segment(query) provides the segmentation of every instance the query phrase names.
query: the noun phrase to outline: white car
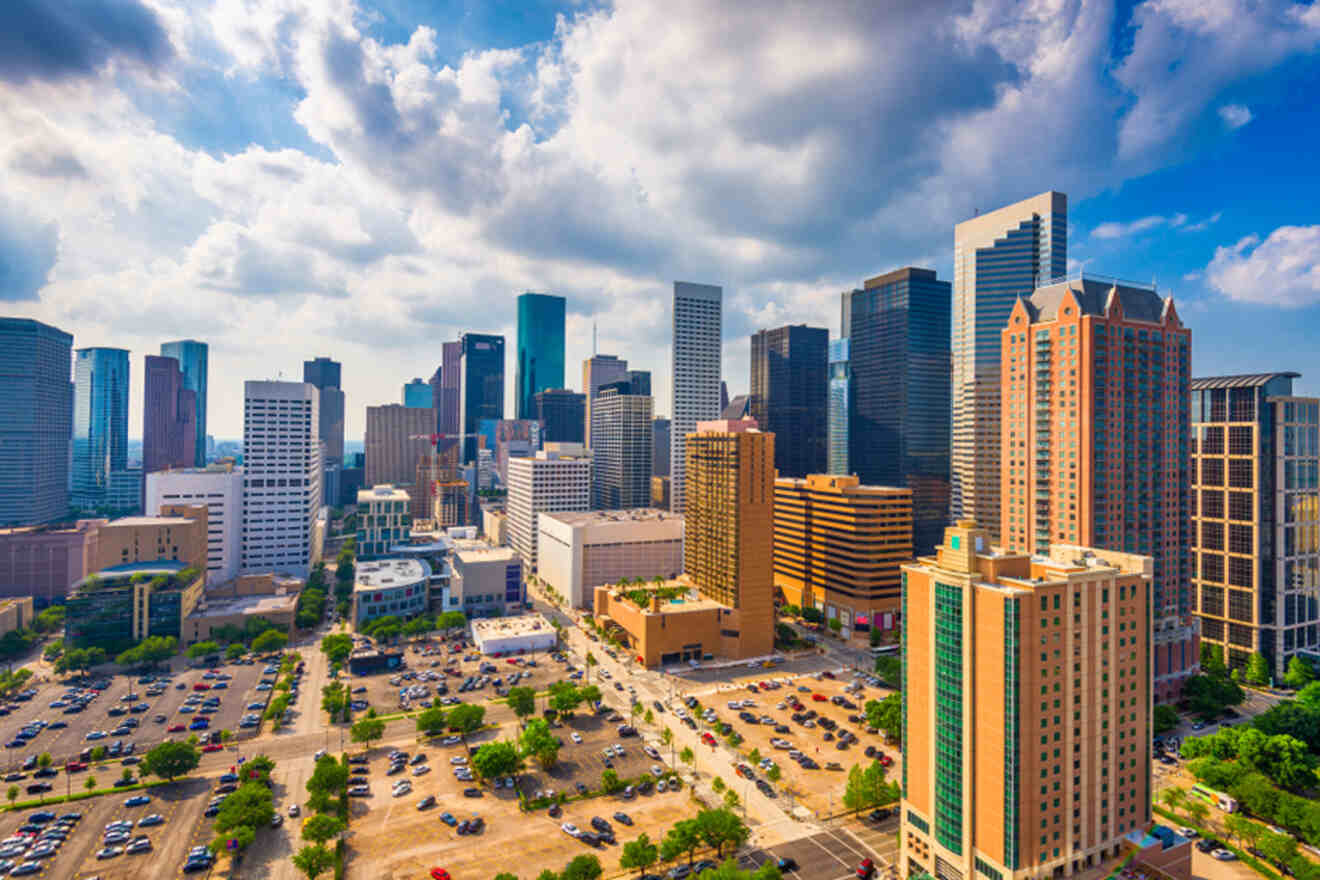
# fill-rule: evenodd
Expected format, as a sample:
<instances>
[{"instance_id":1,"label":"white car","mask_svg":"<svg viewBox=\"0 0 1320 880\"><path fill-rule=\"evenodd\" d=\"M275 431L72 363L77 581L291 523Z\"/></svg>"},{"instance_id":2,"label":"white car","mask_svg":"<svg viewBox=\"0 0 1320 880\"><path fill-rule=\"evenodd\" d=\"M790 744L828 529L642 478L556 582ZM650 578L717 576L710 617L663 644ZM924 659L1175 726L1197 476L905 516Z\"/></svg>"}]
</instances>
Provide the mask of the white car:
<instances>
[{"instance_id":1,"label":"white car","mask_svg":"<svg viewBox=\"0 0 1320 880\"><path fill-rule=\"evenodd\" d=\"M583 738L581 736L578 732L573 731L570 736L572 740L575 744L580 744L583 742Z\"/></svg>"},{"instance_id":2,"label":"white car","mask_svg":"<svg viewBox=\"0 0 1320 880\"><path fill-rule=\"evenodd\" d=\"M650 757L659 761L660 757L660 753L652 746L648 745L644 747L644 752Z\"/></svg>"},{"instance_id":3,"label":"white car","mask_svg":"<svg viewBox=\"0 0 1320 880\"><path fill-rule=\"evenodd\" d=\"M565 833L575 838L579 836L580 831L573 823L566 822L561 825L561 830Z\"/></svg>"},{"instance_id":4,"label":"white car","mask_svg":"<svg viewBox=\"0 0 1320 880\"><path fill-rule=\"evenodd\" d=\"M1216 860L1225 861L1235 860L1236 858L1235 854L1228 850L1224 849L1214 849L1211 854Z\"/></svg>"},{"instance_id":5,"label":"white car","mask_svg":"<svg viewBox=\"0 0 1320 880\"><path fill-rule=\"evenodd\" d=\"M414 777L424 775L430 772L431 768L427 765L423 764L418 766L413 769L412 774Z\"/></svg>"},{"instance_id":6,"label":"white car","mask_svg":"<svg viewBox=\"0 0 1320 880\"><path fill-rule=\"evenodd\" d=\"M450 758L450 763L453 765L462 765L467 764L467 758L463 756L459 755Z\"/></svg>"}]
</instances>

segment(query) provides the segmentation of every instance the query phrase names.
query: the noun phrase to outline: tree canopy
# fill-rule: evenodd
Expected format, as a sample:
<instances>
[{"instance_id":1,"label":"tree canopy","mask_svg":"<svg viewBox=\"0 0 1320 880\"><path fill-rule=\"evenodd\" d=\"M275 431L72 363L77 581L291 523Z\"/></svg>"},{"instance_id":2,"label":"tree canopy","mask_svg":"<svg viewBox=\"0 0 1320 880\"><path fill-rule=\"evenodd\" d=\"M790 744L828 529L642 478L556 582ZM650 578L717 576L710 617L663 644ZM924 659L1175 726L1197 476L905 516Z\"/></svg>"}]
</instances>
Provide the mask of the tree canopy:
<instances>
[{"instance_id":1,"label":"tree canopy","mask_svg":"<svg viewBox=\"0 0 1320 880\"><path fill-rule=\"evenodd\" d=\"M197 748L189 743L166 741L155 746L143 755L141 766L141 773L154 775L169 781L189 773L199 765L200 753Z\"/></svg>"},{"instance_id":2,"label":"tree canopy","mask_svg":"<svg viewBox=\"0 0 1320 880\"><path fill-rule=\"evenodd\" d=\"M471 758L471 765L484 780L513 775L522 767L522 759L518 750L512 742L498 741L482 745Z\"/></svg>"},{"instance_id":3,"label":"tree canopy","mask_svg":"<svg viewBox=\"0 0 1320 880\"><path fill-rule=\"evenodd\" d=\"M516 686L509 689L506 699L510 707L517 717L522 719L535 713L535 691L532 687L522 686Z\"/></svg>"},{"instance_id":4,"label":"tree canopy","mask_svg":"<svg viewBox=\"0 0 1320 880\"><path fill-rule=\"evenodd\" d=\"M276 629L267 629L254 638L251 645L252 652L265 653L281 651L287 646L289 639L287 634Z\"/></svg>"},{"instance_id":5,"label":"tree canopy","mask_svg":"<svg viewBox=\"0 0 1320 880\"><path fill-rule=\"evenodd\" d=\"M890 694L880 701L872 700L866 702L864 712L869 726L876 727L883 731L886 737L893 740L900 739L902 730L902 702L900 694Z\"/></svg>"},{"instance_id":6,"label":"tree canopy","mask_svg":"<svg viewBox=\"0 0 1320 880\"><path fill-rule=\"evenodd\" d=\"M901 789L898 784L886 782L887 769L876 759L866 768L856 764L850 771L843 798L844 806L851 810L860 810L893 802L901 796Z\"/></svg>"},{"instance_id":7,"label":"tree canopy","mask_svg":"<svg viewBox=\"0 0 1320 880\"><path fill-rule=\"evenodd\" d=\"M464 737L480 729L484 723L485 708L479 705L460 703L449 710L447 720L448 726L457 731Z\"/></svg>"},{"instance_id":8,"label":"tree canopy","mask_svg":"<svg viewBox=\"0 0 1320 880\"><path fill-rule=\"evenodd\" d=\"M552 768L557 761L560 746L558 740L545 719L533 719L526 724L519 737L519 746L522 756L534 758L544 769Z\"/></svg>"},{"instance_id":9,"label":"tree canopy","mask_svg":"<svg viewBox=\"0 0 1320 880\"><path fill-rule=\"evenodd\" d=\"M331 870L334 865L334 853L329 849L320 845L309 845L301 848L293 855L291 861L309 880L315 880L319 876Z\"/></svg>"}]
</instances>

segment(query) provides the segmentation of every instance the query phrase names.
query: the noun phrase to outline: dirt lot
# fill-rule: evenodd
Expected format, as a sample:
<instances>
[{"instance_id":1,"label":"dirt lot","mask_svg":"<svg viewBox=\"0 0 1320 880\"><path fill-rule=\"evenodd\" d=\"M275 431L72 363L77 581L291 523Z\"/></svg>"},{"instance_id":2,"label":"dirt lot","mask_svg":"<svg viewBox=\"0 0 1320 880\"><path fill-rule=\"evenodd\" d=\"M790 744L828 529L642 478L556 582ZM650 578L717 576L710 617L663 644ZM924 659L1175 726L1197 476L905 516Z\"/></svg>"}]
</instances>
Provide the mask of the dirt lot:
<instances>
[{"instance_id":1,"label":"dirt lot","mask_svg":"<svg viewBox=\"0 0 1320 880\"><path fill-rule=\"evenodd\" d=\"M117 675L108 677L111 684L86 710L78 714L66 715L61 708L49 707L70 688L61 682L48 682L39 686L37 695L0 721L5 743L24 725L36 719L68 724L63 730L44 730L23 749L6 749L4 757L7 769L17 768L28 755L50 752L57 767L76 758L81 750L89 746L110 744L117 739L138 744L138 754L163 739L187 735L167 734L166 727L180 722L187 724L192 716L178 713L178 709L195 684L202 681L205 670L177 671L170 685L159 695L147 696L148 685L138 683L137 676ZM226 689L213 692L222 699L220 711L211 716L211 729L228 729L239 735L238 724L247 703L258 701L265 703L270 692L256 692L255 687L262 676L262 664L252 666L227 664L218 668L232 677ZM92 730L112 731L118 723L130 717L138 719L141 727L126 734L88 742L85 735ZM115 717L106 714L114 706L126 707L137 702L147 702L148 711ZM140 698L129 703L121 699L131 692ZM153 720L156 715L166 715L166 722L158 723ZM178 683L184 683L185 689L176 689Z\"/></svg>"},{"instance_id":2,"label":"dirt lot","mask_svg":"<svg viewBox=\"0 0 1320 880\"><path fill-rule=\"evenodd\" d=\"M847 720L848 716L862 714L865 703L872 699L883 699L890 691L865 685L859 694L844 693L848 680L804 676L793 679L776 690L753 693L745 687L747 682L769 680L761 677L749 676L701 699L704 706L713 707L719 720L728 722L745 740L737 749L746 757L754 748L777 764L782 774L778 788L791 794L796 803L824 817L838 810L848 771L856 764L868 764L871 760L864 753L867 746L875 746L894 760L887 773L891 780L901 779L901 755L896 747L885 744L883 734L868 734L865 724ZM754 699L756 706L745 709L758 717L768 716L789 728L789 733L776 733L772 725L748 723L739 718L739 710L728 709L728 701ZM825 740L826 729L818 725L822 715L838 723L838 729L848 729L860 740L841 751L836 748L837 739ZM769 742L776 738L786 740L816 761L822 769L806 770L787 757L787 750L775 749ZM792 706L777 707L792 697L798 698L806 711L816 711L816 727L810 728L791 720ZM828 701L834 696L845 696L858 707L849 710ZM829 762L839 762L843 770L825 770ZM754 766L756 778L763 778L765 772ZM813 694L820 694L825 700L813 700Z\"/></svg>"},{"instance_id":3,"label":"dirt lot","mask_svg":"<svg viewBox=\"0 0 1320 880\"><path fill-rule=\"evenodd\" d=\"M188 847L210 841L210 821L201 818L211 781L196 779L168 786L157 786L148 791L153 801L146 806L126 807L124 803L133 793L107 795L48 808L58 816L77 811L84 816L56 857L45 862L45 871L33 876L52 879L101 877L105 880L127 880L138 877L164 878L178 876ZM101 848L105 826L110 822L123 819L135 821L155 812L164 817L165 824L132 830L133 837L145 833L155 846L151 852L137 855L122 855L99 861L95 855ZM0 815L0 836L8 837L39 808ZM207 826L203 835L194 833L203 825Z\"/></svg>"}]
</instances>

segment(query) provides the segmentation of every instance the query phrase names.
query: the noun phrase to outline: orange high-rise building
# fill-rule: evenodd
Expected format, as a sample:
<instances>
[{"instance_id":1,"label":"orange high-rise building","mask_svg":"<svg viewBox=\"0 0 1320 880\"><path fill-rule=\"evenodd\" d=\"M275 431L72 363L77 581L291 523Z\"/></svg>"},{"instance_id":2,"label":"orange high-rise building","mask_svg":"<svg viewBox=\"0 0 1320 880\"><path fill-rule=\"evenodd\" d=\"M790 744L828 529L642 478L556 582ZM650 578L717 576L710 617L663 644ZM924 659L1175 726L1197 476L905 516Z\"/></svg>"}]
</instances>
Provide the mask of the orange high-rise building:
<instances>
[{"instance_id":1,"label":"orange high-rise building","mask_svg":"<svg viewBox=\"0 0 1320 880\"><path fill-rule=\"evenodd\" d=\"M1045 286L1016 302L1002 335L1002 441L1000 542L1011 551L1042 553L1053 543L1066 542L1150 556L1154 561L1152 598L1155 690L1158 701L1176 700L1184 680L1199 668L1198 646L1190 601L1189 441L1190 331L1181 324L1171 298L1160 299L1153 287L1094 276L1082 276Z\"/></svg>"}]
</instances>

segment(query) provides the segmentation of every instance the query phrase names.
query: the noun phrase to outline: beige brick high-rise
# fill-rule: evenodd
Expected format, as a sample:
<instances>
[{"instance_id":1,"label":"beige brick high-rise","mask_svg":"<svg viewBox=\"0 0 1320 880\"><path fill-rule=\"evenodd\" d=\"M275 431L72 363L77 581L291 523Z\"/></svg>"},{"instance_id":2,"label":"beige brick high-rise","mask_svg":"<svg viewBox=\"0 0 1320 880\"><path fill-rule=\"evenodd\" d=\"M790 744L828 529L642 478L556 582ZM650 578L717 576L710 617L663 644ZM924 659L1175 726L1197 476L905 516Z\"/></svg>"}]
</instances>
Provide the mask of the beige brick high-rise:
<instances>
[{"instance_id":1,"label":"beige brick high-rise","mask_svg":"<svg viewBox=\"0 0 1320 880\"><path fill-rule=\"evenodd\" d=\"M990 547L988 532L969 520L945 530L945 539L934 555L903 567L903 789L899 867L904 877L920 873L964 880L1011 880L1074 876L1120 854L1125 835L1151 820L1150 558L1065 544L1051 545L1048 557L998 552Z\"/></svg>"},{"instance_id":2,"label":"beige brick high-rise","mask_svg":"<svg viewBox=\"0 0 1320 880\"><path fill-rule=\"evenodd\" d=\"M365 464L364 485L369 486L384 484L411 486L416 478L419 461L435 452L435 443L429 438L435 433L436 412L433 408L408 407L398 404L367 407L364 437Z\"/></svg>"}]
</instances>

